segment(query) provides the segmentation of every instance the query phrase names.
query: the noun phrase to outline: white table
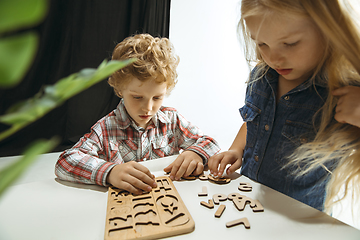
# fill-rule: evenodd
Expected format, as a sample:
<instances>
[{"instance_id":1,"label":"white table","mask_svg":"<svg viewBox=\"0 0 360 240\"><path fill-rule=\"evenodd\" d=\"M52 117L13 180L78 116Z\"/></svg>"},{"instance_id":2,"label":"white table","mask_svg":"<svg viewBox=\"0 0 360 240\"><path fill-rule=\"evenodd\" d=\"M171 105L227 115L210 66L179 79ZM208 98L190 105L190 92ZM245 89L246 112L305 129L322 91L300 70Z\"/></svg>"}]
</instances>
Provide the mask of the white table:
<instances>
[{"instance_id":1,"label":"white table","mask_svg":"<svg viewBox=\"0 0 360 240\"><path fill-rule=\"evenodd\" d=\"M225 185L219 185L206 181L197 180L191 181L174 181L174 184L195 222L195 230L191 233L173 237L173 239L222 239L226 238L257 239L303 239L335 239L360 239L360 231L329 216L267 187L254 182L239 174L235 173L231 182ZM71 183L55 179L54 168L59 153L43 154L29 169L0 199L0 239L9 240L28 239L45 240L54 239L69 240L94 239L98 240L104 238L105 221L107 204L107 188L98 186ZM222 193L227 195L236 192L240 192L237 188L240 182L250 182L253 188L251 192L240 193L260 201L264 208L264 212L253 213L250 207L246 206L244 211L238 211L230 201L221 202L226 208L221 218L215 218L214 214L218 206L212 210L200 205L200 201L207 201L214 194ZM143 163L156 177L164 174L162 169L174 160L174 156ZM244 217L248 218L251 228L246 230L242 224L231 228L226 228L225 223ZM0 168L4 167L11 162L15 161L15 157L0 158ZM202 191L202 186L206 186L209 194L207 197L199 197L198 193Z\"/></svg>"}]
</instances>

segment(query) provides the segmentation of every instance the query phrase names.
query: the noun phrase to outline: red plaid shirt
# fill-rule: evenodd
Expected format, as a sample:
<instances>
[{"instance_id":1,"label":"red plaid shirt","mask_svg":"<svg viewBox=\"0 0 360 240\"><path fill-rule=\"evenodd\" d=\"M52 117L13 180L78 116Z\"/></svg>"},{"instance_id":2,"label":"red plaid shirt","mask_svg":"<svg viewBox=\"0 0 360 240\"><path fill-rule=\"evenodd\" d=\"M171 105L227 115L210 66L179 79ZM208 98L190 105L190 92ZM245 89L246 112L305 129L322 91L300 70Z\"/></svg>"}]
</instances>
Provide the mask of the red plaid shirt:
<instances>
[{"instance_id":1,"label":"red plaid shirt","mask_svg":"<svg viewBox=\"0 0 360 240\"><path fill-rule=\"evenodd\" d=\"M203 134L200 129L190 123L173 108L165 107L161 107L145 130L137 126L127 113L122 99L117 108L109 114L100 120L91 128L91 132L86 134L70 149L63 152L60 156L55 167L55 175L61 179L69 181L107 186L106 178L111 169L117 164L132 161L143 161L178 154L180 150L191 150L202 156L205 165L209 157L217 153L220 149L217 143L214 139Z\"/></svg>"}]
</instances>

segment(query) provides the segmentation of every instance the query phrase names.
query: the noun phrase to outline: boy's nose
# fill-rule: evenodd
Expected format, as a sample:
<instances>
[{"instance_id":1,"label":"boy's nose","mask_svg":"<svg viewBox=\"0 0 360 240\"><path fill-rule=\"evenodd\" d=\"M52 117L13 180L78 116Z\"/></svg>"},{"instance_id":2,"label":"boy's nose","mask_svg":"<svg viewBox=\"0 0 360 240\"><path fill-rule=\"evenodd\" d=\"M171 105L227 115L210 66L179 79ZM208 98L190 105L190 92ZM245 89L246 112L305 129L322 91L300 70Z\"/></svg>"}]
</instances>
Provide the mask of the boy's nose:
<instances>
[{"instance_id":1,"label":"boy's nose","mask_svg":"<svg viewBox=\"0 0 360 240\"><path fill-rule=\"evenodd\" d=\"M143 106L143 110L146 111L150 111L152 109L152 105L153 105L151 100L148 101L147 100Z\"/></svg>"}]
</instances>

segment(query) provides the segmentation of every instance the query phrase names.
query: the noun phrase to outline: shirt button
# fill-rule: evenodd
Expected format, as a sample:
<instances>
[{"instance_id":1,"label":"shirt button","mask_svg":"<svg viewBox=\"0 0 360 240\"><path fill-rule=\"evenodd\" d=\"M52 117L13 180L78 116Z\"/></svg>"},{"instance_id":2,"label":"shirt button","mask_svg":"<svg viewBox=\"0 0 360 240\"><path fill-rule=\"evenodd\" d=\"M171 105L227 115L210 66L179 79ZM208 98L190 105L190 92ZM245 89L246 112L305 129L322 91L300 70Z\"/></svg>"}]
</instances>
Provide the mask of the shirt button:
<instances>
[{"instance_id":1,"label":"shirt button","mask_svg":"<svg viewBox=\"0 0 360 240\"><path fill-rule=\"evenodd\" d=\"M285 96L284 98L285 100L289 100L289 96Z\"/></svg>"},{"instance_id":2,"label":"shirt button","mask_svg":"<svg viewBox=\"0 0 360 240\"><path fill-rule=\"evenodd\" d=\"M265 130L268 131L269 129L269 125L266 124L265 126Z\"/></svg>"},{"instance_id":3,"label":"shirt button","mask_svg":"<svg viewBox=\"0 0 360 240\"><path fill-rule=\"evenodd\" d=\"M119 146L119 150L123 150L123 146Z\"/></svg>"},{"instance_id":4,"label":"shirt button","mask_svg":"<svg viewBox=\"0 0 360 240\"><path fill-rule=\"evenodd\" d=\"M307 138L304 137L300 139L300 141L302 144L307 143Z\"/></svg>"},{"instance_id":5,"label":"shirt button","mask_svg":"<svg viewBox=\"0 0 360 240\"><path fill-rule=\"evenodd\" d=\"M256 162L260 159L259 158L257 154L254 158L254 159Z\"/></svg>"}]
</instances>

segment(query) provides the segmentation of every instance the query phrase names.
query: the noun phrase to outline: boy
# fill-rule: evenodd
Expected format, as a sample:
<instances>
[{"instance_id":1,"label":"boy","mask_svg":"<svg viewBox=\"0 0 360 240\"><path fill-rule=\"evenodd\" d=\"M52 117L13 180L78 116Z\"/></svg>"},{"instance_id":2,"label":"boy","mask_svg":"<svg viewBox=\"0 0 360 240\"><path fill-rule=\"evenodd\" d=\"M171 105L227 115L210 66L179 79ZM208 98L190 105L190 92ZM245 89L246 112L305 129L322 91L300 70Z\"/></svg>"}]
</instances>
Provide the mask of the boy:
<instances>
[{"instance_id":1,"label":"boy","mask_svg":"<svg viewBox=\"0 0 360 240\"><path fill-rule=\"evenodd\" d=\"M109 83L121 100L116 109L100 120L91 128L91 132L84 135L74 147L65 151L61 154L55 167L55 174L61 179L65 180L106 186L110 184L118 188L126 190L134 194L140 194L144 191L150 191L156 184L154 177L147 168L136 162L178 154L180 150L185 150L163 171L170 172L170 178L178 180L183 176L196 175L202 173L204 166L209 158L220 150L216 140L202 134L200 130L185 119L174 109L162 106L163 98L169 94L176 84L177 74L176 70L179 60L175 54L171 43L165 38L154 38L147 34L140 34L125 39L114 48L112 60L122 60L132 58L138 58L136 62L114 73L109 79Z\"/></svg>"}]
</instances>

